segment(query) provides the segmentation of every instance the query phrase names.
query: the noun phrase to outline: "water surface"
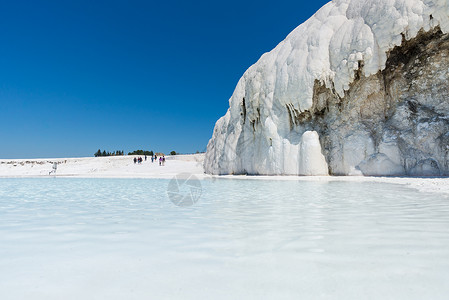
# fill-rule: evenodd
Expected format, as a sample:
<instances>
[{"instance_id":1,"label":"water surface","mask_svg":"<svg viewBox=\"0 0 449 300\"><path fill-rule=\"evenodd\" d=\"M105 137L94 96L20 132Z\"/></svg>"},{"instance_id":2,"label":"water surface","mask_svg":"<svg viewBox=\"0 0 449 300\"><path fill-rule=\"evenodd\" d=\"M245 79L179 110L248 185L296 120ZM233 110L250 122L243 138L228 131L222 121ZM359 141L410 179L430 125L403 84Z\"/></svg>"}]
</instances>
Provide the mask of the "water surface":
<instances>
[{"instance_id":1,"label":"water surface","mask_svg":"<svg viewBox=\"0 0 449 300\"><path fill-rule=\"evenodd\" d=\"M0 299L337 299L447 299L449 291L449 198L443 195L422 193L399 185L375 183L233 180L201 180L201 199L192 207L177 207L167 197L168 180L142 179L55 179L0 179Z\"/></svg>"}]
</instances>

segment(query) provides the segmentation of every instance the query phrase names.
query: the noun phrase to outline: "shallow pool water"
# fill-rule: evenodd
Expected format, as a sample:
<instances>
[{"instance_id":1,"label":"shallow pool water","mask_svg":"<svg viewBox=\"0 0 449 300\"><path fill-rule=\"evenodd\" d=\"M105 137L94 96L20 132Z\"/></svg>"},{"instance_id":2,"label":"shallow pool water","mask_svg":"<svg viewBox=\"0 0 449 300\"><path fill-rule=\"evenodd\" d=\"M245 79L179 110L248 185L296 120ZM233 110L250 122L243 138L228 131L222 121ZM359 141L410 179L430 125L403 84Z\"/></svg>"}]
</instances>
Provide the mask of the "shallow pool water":
<instances>
[{"instance_id":1,"label":"shallow pool water","mask_svg":"<svg viewBox=\"0 0 449 300\"><path fill-rule=\"evenodd\" d=\"M0 179L0 299L338 299L447 299L449 290L449 197L439 194L426 194L399 185L375 183L282 181L217 179L200 181L200 191L184 186L174 192L167 179L54 179ZM193 206L179 207L170 200L170 193L182 193L198 200Z\"/></svg>"}]
</instances>

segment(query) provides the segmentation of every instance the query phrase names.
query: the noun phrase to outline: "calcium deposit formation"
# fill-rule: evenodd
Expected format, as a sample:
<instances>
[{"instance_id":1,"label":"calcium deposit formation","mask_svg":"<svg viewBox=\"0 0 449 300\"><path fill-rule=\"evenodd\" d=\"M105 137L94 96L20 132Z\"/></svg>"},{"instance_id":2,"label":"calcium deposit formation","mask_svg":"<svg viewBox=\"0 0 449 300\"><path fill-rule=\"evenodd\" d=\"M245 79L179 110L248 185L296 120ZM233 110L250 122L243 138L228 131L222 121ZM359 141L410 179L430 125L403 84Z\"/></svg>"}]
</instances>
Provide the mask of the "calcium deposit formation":
<instances>
[{"instance_id":1,"label":"calcium deposit formation","mask_svg":"<svg viewBox=\"0 0 449 300\"><path fill-rule=\"evenodd\" d=\"M256 64L250 67L239 81L230 101L230 107L225 116L218 120L208 146L204 164L206 173L215 174L312 175L382 175L433 176L449 175L449 1L411 0L336 0L327 4L307 21L298 27L272 51L263 55Z\"/></svg>"}]
</instances>

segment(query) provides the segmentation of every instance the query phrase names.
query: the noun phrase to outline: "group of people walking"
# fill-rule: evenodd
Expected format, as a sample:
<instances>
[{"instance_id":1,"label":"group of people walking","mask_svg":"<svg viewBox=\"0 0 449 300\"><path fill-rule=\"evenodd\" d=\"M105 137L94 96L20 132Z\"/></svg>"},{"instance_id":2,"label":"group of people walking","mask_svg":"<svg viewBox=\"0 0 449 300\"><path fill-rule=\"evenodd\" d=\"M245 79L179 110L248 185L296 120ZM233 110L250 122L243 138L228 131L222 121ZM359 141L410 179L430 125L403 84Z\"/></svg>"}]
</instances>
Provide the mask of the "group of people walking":
<instances>
[{"instance_id":1,"label":"group of people walking","mask_svg":"<svg viewBox=\"0 0 449 300\"><path fill-rule=\"evenodd\" d=\"M141 164L143 161L142 157L138 157L137 159L135 156L133 160L135 165L136 163Z\"/></svg>"},{"instance_id":2,"label":"group of people walking","mask_svg":"<svg viewBox=\"0 0 449 300\"><path fill-rule=\"evenodd\" d=\"M165 156L160 156L159 159L159 166L165 166ZM137 157L139 158L134 157L133 162L134 160L134 164L141 164L143 161L142 157ZM151 162L154 163L154 161L158 162L158 158L157 155L153 155L155 156L151 156ZM146 162L147 161L147 157L146 154L144 158Z\"/></svg>"}]
</instances>

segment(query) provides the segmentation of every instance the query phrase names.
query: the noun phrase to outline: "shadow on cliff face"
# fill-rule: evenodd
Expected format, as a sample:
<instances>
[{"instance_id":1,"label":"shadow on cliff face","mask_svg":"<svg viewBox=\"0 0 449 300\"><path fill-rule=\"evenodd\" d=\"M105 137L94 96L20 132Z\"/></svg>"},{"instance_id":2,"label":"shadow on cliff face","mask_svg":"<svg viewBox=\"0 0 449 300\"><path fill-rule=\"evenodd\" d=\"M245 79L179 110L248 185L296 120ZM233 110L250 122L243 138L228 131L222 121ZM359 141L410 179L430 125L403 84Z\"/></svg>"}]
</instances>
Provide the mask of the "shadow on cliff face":
<instances>
[{"instance_id":1,"label":"shadow on cliff face","mask_svg":"<svg viewBox=\"0 0 449 300\"><path fill-rule=\"evenodd\" d=\"M311 110L296 114L289 114L291 126L303 126L319 133L323 151L329 166L329 173L333 175L363 174L370 175L444 176L449 175L449 84L449 34L443 34L439 28L426 32L421 31L416 38L407 41L403 39L402 45L392 49L388 55L385 69L369 77L363 75L363 62L359 61L359 68L356 72L354 81L343 97L339 97L334 89L325 87L321 82L315 81L313 101Z\"/></svg>"}]
</instances>

